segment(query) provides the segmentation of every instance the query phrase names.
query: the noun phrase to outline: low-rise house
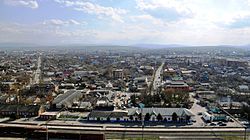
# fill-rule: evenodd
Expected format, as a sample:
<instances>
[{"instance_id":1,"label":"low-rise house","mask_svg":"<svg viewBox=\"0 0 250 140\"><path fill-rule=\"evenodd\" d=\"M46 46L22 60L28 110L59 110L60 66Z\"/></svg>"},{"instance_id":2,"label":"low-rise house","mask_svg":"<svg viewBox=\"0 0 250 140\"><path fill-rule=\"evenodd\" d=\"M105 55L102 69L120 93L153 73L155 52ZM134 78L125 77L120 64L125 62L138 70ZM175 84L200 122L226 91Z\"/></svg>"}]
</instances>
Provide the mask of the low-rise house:
<instances>
[{"instance_id":1,"label":"low-rise house","mask_svg":"<svg viewBox=\"0 0 250 140\"><path fill-rule=\"evenodd\" d=\"M65 89L74 89L75 88L75 84L71 83L63 83L58 87L60 90Z\"/></svg>"},{"instance_id":2,"label":"low-rise house","mask_svg":"<svg viewBox=\"0 0 250 140\"><path fill-rule=\"evenodd\" d=\"M228 121L230 117L224 114L220 114L212 113L205 112L202 114L202 118L207 122L220 121Z\"/></svg>"},{"instance_id":3,"label":"low-rise house","mask_svg":"<svg viewBox=\"0 0 250 140\"><path fill-rule=\"evenodd\" d=\"M91 112L88 117L88 120L93 121L128 121L129 117L128 116L128 112L126 111L97 111L95 110Z\"/></svg>"},{"instance_id":4,"label":"low-rise house","mask_svg":"<svg viewBox=\"0 0 250 140\"><path fill-rule=\"evenodd\" d=\"M98 75L99 74L98 71L74 71L74 75L77 77L88 77L92 75Z\"/></svg>"},{"instance_id":5,"label":"low-rise house","mask_svg":"<svg viewBox=\"0 0 250 140\"><path fill-rule=\"evenodd\" d=\"M193 120L195 115L189 110L185 108L145 108L141 109L137 108L131 108L127 110L117 111L119 110L113 111L99 111L95 110L90 113L88 117L88 120L101 121L140 121L142 120L142 116L144 121L156 121L175 122L187 122L191 120Z\"/></svg>"},{"instance_id":6,"label":"low-rise house","mask_svg":"<svg viewBox=\"0 0 250 140\"><path fill-rule=\"evenodd\" d=\"M4 95L0 96L0 104L6 104L7 102L8 97L9 99L8 95Z\"/></svg>"},{"instance_id":7,"label":"low-rise house","mask_svg":"<svg viewBox=\"0 0 250 140\"><path fill-rule=\"evenodd\" d=\"M128 113L130 120L140 120L142 114L144 118L144 120L149 121L162 121L171 122L173 121L178 122L185 122L191 120L194 116L194 114L189 110L185 108L145 108L141 109L136 108L132 109L128 109L129 112ZM160 120L158 119L161 118ZM162 117L159 117L160 116Z\"/></svg>"},{"instance_id":8,"label":"low-rise house","mask_svg":"<svg viewBox=\"0 0 250 140\"><path fill-rule=\"evenodd\" d=\"M149 85L150 84L147 76L142 76L144 77L138 77L134 78L134 82L137 88L140 92L143 92L145 89L146 91L146 89Z\"/></svg>"},{"instance_id":9,"label":"low-rise house","mask_svg":"<svg viewBox=\"0 0 250 140\"><path fill-rule=\"evenodd\" d=\"M238 89L239 87L239 91L244 92L245 92L249 91L249 87L246 85L239 85Z\"/></svg>"},{"instance_id":10,"label":"low-rise house","mask_svg":"<svg viewBox=\"0 0 250 140\"><path fill-rule=\"evenodd\" d=\"M163 73L164 77L173 76L176 75L176 70L175 70L172 68L168 68L166 69L165 69ZM165 79L166 78L164 78L164 79Z\"/></svg>"},{"instance_id":11,"label":"low-rise house","mask_svg":"<svg viewBox=\"0 0 250 140\"><path fill-rule=\"evenodd\" d=\"M26 105L28 106L24 105L10 104L0 104L0 115L2 116L15 117L13 116L17 117L15 116L24 117L31 117L40 115L43 111L42 107L38 105Z\"/></svg>"},{"instance_id":12,"label":"low-rise house","mask_svg":"<svg viewBox=\"0 0 250 140\"><path fill-rule=\"evenodd\" d=\"M60 114L59 112L45 112L41 114L40 113L39 119L44 120L54 120L58 118L59 118Z\"/></svg>"},{"instance_id":13,"label":"low-rise house","mask_svg":"<svg viewBox=\"0 0 250 140\"><path fill-rule=\"evenodd\" d=\"M167 82L166 82L164 86L165 86L165 89L171 89L181 91L189 91L190 89L190 87L188 86L189 85L184 82L178 81L169 81Z\"/></svg>"},{"instance_id":14,"label":"low-rise house","mask_svg":"<svg viewBox=\"0 0 250 140\"><path fill-rule=\"evenodd\" d=\"M140 66L140 70L142 70L145 75L152 75L154 71L154 68L151 66Z\"/></svg>"},{"instance_id":15,"label":"low-rise house","mask_svg":"<svg viewBox=\"0 0 250 140\"><path fill-rule=\"evenodd\" d=\"M112 75L114 79L123 79L124 75L124 73L123 69L117 69L112 71Z\"/></svg>"},{"instance_id":16,"label":"low-rise house","mask_svg":"<svg viewBox=\"0 0 250 140\"><path fill-rule=\"evenodd\" d=\"M196 91L195 94L196 92L196 96L198 96L200 98L211 99L216 97L216 95L214 91Z\"/></svg>"},{"instance_id":17,"label":"low-rise house","mask_svg":"<svg viewBox=\"0 0 250 140\"><path fill-rule=\"evenodd\" d=\"M113 91L107 90L103 89L105 90L101 89L98 89L100 90L92 90L88 93L90 94L102 96L105 96L111 93Z\"/></svg>"},{"instance_id":18,"label":"low-rise house","mask_svg":"<svg viewBox=\"0 0 250 140\"><path fill-rule=\"evenodd\" d=\"M31 90L33 90L38 93L43 92L41 93L46 93L55 91L55 85L52 83L45 83L41 84L36 84L30 87Z\"/></svg>"},{"instance_id":19,"label":"low-rise house","mask_svg":"<svg viewBox=\"0 0 250 140\"><path fill-rule=\"evenodd\" d=\"M68 91L63 94L58 95L53 101L52 104L53 108L56 109L65 108L63 107L71 108L74 102L78 101L79 99L83 97L84 94L86 94L85 91L75 90L70 90Z\"/></svg>"},{"instance_id":20,"label":"low-rise house","mask_svg":"<svg viewBox=\"0 0 250 140\"><path fill-rule=\"evenodd\" d=\"M145 77L138 77L134 78L134 82L138 85L143 85L147 86L148 84L148 80L147 76L143 76Z\"/></svg>"}]
</instances>

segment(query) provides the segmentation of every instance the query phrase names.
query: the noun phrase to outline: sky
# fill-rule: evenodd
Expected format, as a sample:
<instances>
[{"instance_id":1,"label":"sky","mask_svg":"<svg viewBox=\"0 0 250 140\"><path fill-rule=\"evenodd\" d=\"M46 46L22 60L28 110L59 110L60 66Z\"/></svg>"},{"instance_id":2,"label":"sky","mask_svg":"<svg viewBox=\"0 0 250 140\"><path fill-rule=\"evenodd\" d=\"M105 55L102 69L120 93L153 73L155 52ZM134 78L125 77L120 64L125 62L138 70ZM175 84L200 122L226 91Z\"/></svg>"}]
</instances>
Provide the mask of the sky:
<instances>
[{"instance_id":1,"label":"sky","mask_svg":"<svg viewBox=\"0 0 250 140\"><path fill-rule=\"evenodd\" d=\"M75 44L115 44L122 45L145 44L166 44L199 45L243 45L250 44L250 0L0 0L0 43L27 43L43 45L47 45L56 44L60 45Z\"/></svg>"}]
</instances>

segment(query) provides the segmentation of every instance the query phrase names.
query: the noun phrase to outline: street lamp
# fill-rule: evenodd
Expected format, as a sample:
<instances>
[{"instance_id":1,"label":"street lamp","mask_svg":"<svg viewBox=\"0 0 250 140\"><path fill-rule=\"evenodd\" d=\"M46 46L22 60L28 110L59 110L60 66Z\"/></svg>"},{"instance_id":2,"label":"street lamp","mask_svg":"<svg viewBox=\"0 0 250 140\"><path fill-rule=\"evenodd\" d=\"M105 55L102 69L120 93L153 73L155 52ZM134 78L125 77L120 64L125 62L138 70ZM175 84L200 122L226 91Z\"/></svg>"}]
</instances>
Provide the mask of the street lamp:
<instances>
[{"instance_id":1,"label":"street lamp","mask_svg":"<svg viewBox=\"0 0 250 140\"><path fill-rule=\"evenodd\" d=\"M46 124L46 140L49 140L48 134L48 130L47 123Z\"/></svg>"},{"instance_id":2,"label":"street lamp","mask_svg":"<svg viewBox=\"0 0 250 140\"><path fill-rule=\"evenodd\" d=\"M139 104L141 111L141 116L142 130L142 140L143 140L143 130L144 126L143 113L144 104L142 103Z\"/></svg>"},{"instance_id":3,"label":"street lamp","mask_svg":"<svg viewBox=\"0 0 250 140\"><path fill-rule=\"evenodd\" d=\"M245 131L244 140L247 140L247 126L244 126ZM248 114L248 113L245 113L247 117L247 122L249 117Z\"/></svg>"},{"instance_id":4,"label":"street lamp","mask_svg":"<svg viewBox=\"0 0 250 140\"><path fill-rule=\"evenodd\" d=\"M141 116L142 128L142 140L143 140L143 130L144 126L143 113L143 108L141 108Z\"/></svg>"},{"instance_id":5,"label":"street lamp","mask_svg":"<svg viewBox=\"0 0 250 140\"><path fill-rule=\"evenodd\" d=\"M235 117L233 116L225 110L218 104L218 107L229 116L237 123L242 126L245 130L244 134L245 132L244 136L244 140L247 140L247 127L236 119L237 118L233 118Z\"/></svg>"},{"instance_id":6,"label":"street lamp","mask_svg":"<svg viewBox=\"0 0 250 140\"><path fill-rule=\"evenodd\" d=\"M48 126L47 126L49 122L54 118L52 117L48 118L49 119L45 122L46 128L46 140L49 140L48 131ZM66 107L62 108L62 109L58 111L56 115L57 115L61 112L66 109L67 111L67 107Z\"/></svg>"}]
</instances>

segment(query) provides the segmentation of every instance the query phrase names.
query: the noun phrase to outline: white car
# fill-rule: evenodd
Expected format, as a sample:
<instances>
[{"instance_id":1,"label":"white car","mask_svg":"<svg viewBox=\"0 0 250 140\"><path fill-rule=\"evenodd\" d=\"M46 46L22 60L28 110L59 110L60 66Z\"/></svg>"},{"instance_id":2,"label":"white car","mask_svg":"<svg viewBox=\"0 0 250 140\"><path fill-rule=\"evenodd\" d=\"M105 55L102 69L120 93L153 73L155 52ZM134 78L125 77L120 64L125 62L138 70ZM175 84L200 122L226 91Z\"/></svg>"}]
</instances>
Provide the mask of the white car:
<instances>
[{"instance_id":1,"label":"white car","mask_svg":"<svg viewBox=\"0 0 250 140\"><path fill-rule=\"evenodd\" d=\"M241 121L240 123L243 125L249 125L250 123L247 121Z\"/></svg>"}]
</instances>

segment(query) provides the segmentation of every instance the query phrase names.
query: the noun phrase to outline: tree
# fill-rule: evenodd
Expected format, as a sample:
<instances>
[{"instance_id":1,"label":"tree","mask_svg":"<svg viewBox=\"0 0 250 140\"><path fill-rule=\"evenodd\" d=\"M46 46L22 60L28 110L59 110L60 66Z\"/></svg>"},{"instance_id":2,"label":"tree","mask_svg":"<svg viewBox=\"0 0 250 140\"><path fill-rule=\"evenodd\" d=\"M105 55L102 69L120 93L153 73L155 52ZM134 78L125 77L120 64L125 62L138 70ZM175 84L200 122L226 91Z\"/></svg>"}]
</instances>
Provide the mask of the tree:
<instances>
[{"instance_id":1,"label":"tree","mask_svg":"<svg viewBox=\"0 0 250 140\"><path fill-rule=\"evenodd\" d=\"M150 114L148 112L145 116L144 120L147 121L151 120L150 119Z\"/></svg>"},{"instance_id":2,"label":"tree","mask_svg":"<svg viewBox=\"0 0 250 140\"><path fill-rule=\"evenodd\" d=\"M160 121L164 120L163 119L162 115L159 113L157 116L157 120Z\"/></svg>"},{"instance_id":3,"label":"tree","mask_svg":"<svg viewBox=\"0 0 250 140\"><path fill-rule=\"evenodd\" d=\"M190 116L186 116L186 120L187 122L190 121L191 117Z\"/></svg>"},{"instance_id":4,"label":"tree","mask_svg":"<svg viewBox=\"0 0 250 140\"><path fill-rule=\"evenodd\" d=\"M189 101L189 96L188 92L178 91L176 91L172 89L167 89L162 93L166 95L162 96L164 101L167 106L170 106L170 104L173 105L179 105L180 107L180 103L184 104L187 103L188 105Z\"/></svg>"},{"instance_id":5,"label":"tree","mask_svg":"<svg viewBox=\"0 0 250 140\"><path fill-rule=\"evenodd\" d=\"M172 115L172 121L175 122L177 121L178 116L175 111Z\"/></svg>"},{"instance_id":6,"label":"tree","mask_svg":"<svg viewBox=\"0 0 250 140\"><path fill-rule=\"evenodd\" d=\"M139 119L142 120L142 114L141 112L138 116Z\"/></svg>"},{"instance_id":7,"label":"tree","mask_svg":"<svg viewBox=\"0 0 250 140\"><path fill-rule=\"evenodd\" d=\"M129 117L130 120L133 120L133 116L131 114Z\"/></svg>"},{"instance_id":8,"label":"tree","mask_svg":"<svg viewBox=\"0 0 250 140\"><path fill-rule=\"evenodd\" d=\"M131 102L134 106L136 103L136 95L132 95L130 98L131 100Z\"/></svg>"}]
</instances>

